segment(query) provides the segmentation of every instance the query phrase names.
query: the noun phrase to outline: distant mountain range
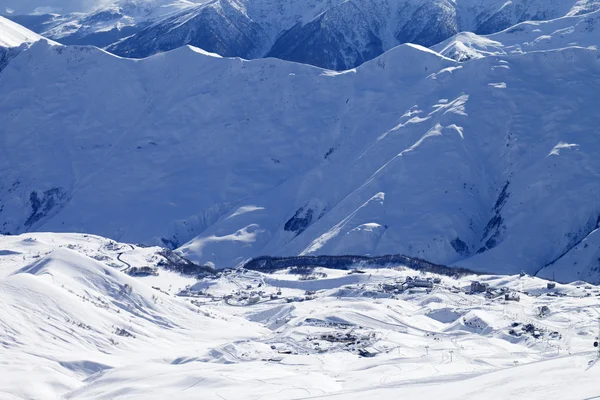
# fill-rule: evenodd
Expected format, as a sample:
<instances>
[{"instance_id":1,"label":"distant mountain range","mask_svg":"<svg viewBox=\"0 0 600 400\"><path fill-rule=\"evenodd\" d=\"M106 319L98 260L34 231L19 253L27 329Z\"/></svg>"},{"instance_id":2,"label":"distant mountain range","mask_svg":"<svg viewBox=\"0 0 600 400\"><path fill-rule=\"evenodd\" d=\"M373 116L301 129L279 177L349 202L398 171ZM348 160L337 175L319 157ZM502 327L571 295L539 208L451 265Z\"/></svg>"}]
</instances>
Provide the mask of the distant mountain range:
<instances>
[{"instance_id":1,"label":"distant mountain range","mask_svg":"<svg viewBox=\"0 0 600 400\"><path fill-rule=\"evenodd\" d=\"M453 1L445 0L312 0L297 2L286 0L216 0L199 3L182 0L117 0L88 13L20 15L10 14L9 18L44 36L65 44L86 44L101 47L119 56L141 58L187 45L192 45L226 57L258 58L271 57L308 64L335 70L343 70L355 67L402 43L412 43L430 47L464 31L485 35L501 31L521 22L550 20L566 16L578 16L598 10L600 6L599 0L517 0L513 2L468 0Z\"/></svg>"}]
</instances>

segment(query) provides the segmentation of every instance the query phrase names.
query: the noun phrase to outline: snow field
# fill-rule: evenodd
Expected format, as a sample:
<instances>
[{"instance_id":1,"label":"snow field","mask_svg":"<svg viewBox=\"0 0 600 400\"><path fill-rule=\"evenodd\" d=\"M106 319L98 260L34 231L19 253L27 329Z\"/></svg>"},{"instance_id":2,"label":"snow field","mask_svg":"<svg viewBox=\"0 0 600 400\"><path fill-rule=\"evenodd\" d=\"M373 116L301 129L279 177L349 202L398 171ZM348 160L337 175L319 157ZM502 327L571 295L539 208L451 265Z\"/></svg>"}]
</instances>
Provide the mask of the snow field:
<instances>
[{"instance_id":1,"label":"snow field","mask_svg":"<svg viewBox=\"0 0 600 400\"><path fill-rule=\"evenodd\" d=\"M383 289L418 273L401 266L389 269L362 268L363 273L328 269L314 269L315 279L301 281L292 269L266 274L254 271L230 270L196 279L160 269L157 276L131 277L123 273L117 259L119 255L134 267L156 263L159 248L141 248L90 235L34 233L0 237L0 300L3 306L0 321L0 349L3 374L0 384L0 398L66 398L75 399L158 398L176 395L182 398L235 399L363 398L367 396L434 396L444 392L447 398L475 398L482 393L498 399L505 393L526 393L532 398L580 398L594 395L597 366L587 364L595 358L591 343L595 335L599 287L584 283L560 284L550 291L543 279L526 276L467 276L459 278L426 274L420 278L441 278L432 290L414 288L395 293ZM520 294L520 302L506 302L503 296L492 298L467 293L473 279ZM540 318L538 309L545 304L550 311ZM249 302L253 292L259 293L257 301ZM523 329L528 323L534 326L530 332Z\"/></svg>"}]
</instances>

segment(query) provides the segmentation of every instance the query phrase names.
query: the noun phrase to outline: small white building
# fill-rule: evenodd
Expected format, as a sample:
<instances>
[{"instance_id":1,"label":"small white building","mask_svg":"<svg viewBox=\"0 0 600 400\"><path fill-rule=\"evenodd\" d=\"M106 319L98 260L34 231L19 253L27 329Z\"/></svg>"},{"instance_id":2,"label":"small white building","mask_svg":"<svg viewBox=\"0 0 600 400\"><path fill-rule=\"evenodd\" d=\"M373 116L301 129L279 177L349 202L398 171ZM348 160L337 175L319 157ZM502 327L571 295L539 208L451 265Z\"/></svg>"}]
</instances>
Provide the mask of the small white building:
<instances>
[{"instance_id":1,"label":"small white building","mask_svg":"<svg viewBox=\"0 0 600 400\"><path fill-rule=\"evenodd\" d=\"M255 304L259 302L260 300L260 295L256 294L254 294L250 296L247 301L248 304Z\"/></svg>"},{"instance_id":2,"label":"small white building","mask_svg":"<svg viewBox=\"0 0 600 400\"><path fill-rule=\"evenodd\" d=\"M506 293L505 296L505 301L514 301L519 302L520 300L520 296L518 293L512 292L510 293Z\"/></svg>"},{"instance_id":3,"label":"small white building","mask_svg":"<svg viewBox=\"0 0 600 400\"><path fill-rule=\"evenodd\" d=\"M471 281L470 292L471 293L480 293L485 292L488 288L489 285L485 283L482 283L478 281L473 281L472 283Z\"/></svg>"}]
</instances>

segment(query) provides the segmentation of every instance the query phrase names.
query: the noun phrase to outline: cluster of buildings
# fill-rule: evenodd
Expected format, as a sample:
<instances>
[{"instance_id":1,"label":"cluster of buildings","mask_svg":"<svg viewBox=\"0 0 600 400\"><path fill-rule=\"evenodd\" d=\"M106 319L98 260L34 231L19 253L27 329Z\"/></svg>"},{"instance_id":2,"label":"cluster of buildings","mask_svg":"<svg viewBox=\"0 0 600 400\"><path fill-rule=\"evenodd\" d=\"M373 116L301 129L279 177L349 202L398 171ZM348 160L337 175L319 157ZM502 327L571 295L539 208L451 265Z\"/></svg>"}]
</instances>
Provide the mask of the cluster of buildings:
<instances>
[{"instance_id":1,"label":"cluster of buildings","mask_svg":"<svg viewBox=\"0 0 600 400\"><path fill-rule=\"evenodd\" d=\"M516 292L512 292L507 288L491 288L488 283L484 283L477 281L472 281L470 287L469 294L485 293L486 298L495 298L503 296L505 301L513 301L520 302L520 295Z\"/></svg>"},{"instance_id":2,"label":"cluster of buildings","mask_svg":"<svg viewBox=\"0 0 600 400\"><path fill-rule=\"evenodd\" d=\"M223 296L223 299L227 302L234 300L239 306L244 304L249 305L255 304L263 300L274 300L278 299L281 295L281 290L278 289L276 293L268 293L263 290L240 290L234 293ZM249 288L252 289L252 285L248 285Z\"/></svg>"},{"instance_id":3,"label":"cluster of buildings","mask_svg":"<svg viewBox=\"0 0 600 400\"><path fill-rule=\"evenodd\" d=\"M158 269L155 267L146 266L138 267L132 266L126 270L127 274L133 277L159 276Z\"/></svg>"},{"instance_id":4,"label":"cluster of buildings","mask_svg":"<svg viewBox=\"0 0 600 400\"><path fill-rule=\"evenodd\" d=\"M433 278L422 278L417 276L413 277L408 276L403 282L399 280L394 282L389 282L381 284L381 288L384 292L399 293L403 292L408 289L418 288L422 288L428 290L433 288L435 284L441 284L441 278L437 277Z\"/></svg>"},{"instance_id":5,"label":"cluster of buildings","mask_svg":"<svg viewBox=\"0 0 600 400\"><path fill-rule=\"evenodd\" d=\"M304 294L304 296L299 296L287 297L286 300L288 303L297 302L301 302L305 301L314 300L316 297L316 293L318 293L314 290L306 290Z\"/></svg>"}]
</instances>

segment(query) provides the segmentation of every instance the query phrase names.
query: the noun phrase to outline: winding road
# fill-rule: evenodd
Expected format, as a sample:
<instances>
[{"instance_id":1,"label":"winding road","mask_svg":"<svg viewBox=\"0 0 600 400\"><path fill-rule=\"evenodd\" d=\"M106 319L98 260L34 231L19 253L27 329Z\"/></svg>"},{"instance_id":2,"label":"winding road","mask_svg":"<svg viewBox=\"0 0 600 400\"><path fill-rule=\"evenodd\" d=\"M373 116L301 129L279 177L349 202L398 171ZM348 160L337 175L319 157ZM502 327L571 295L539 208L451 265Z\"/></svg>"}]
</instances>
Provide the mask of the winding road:
<instances>
[{"instance_id":1,"label":"winding road","mask_svg":"<svg viewBox=\"0 0 600 400\"><path fill-rule=\"evenodd\" d=\"M125 252L119 252L116 259L126 266L125 268L120 271L124 273L132 267L128 262L124 261L121 257ZM133 250L135 249L133 245L129 244L127 245Z\"/></svg>"}]
</instances>

